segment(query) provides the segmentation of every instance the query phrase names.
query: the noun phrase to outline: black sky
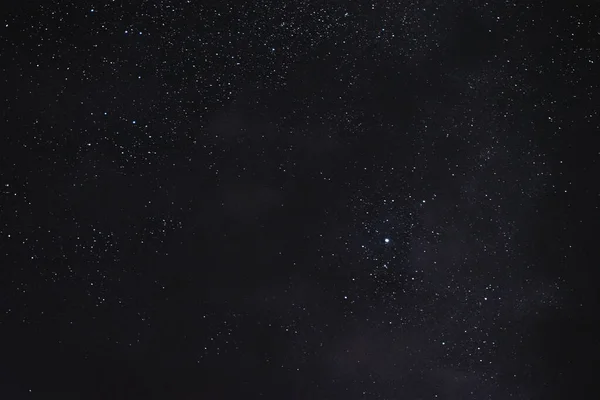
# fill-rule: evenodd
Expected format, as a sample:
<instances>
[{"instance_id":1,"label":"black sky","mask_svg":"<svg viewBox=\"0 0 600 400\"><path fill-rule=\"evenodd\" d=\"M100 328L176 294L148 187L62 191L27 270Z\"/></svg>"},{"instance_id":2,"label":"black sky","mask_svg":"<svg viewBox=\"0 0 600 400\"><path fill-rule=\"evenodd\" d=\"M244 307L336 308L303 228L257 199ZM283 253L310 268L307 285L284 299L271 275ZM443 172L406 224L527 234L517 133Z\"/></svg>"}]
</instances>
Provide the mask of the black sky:
<instances>
[{"instance_id":1,"label":"black sky","mask_svg":"<svg viewBox=\"0 0 600 400\"><path fill-rule=\"evenodd\" d=\"M0 397L8 399L234 399L544 399L593 398L599 353L596 231L599 219L598 146L593 143L599 128L600 5L596 2L396 1L258 1L246 3L185 1L19 2L2 6L0 33L1 102L0 137Z\"/></svg>"}]
</instances>

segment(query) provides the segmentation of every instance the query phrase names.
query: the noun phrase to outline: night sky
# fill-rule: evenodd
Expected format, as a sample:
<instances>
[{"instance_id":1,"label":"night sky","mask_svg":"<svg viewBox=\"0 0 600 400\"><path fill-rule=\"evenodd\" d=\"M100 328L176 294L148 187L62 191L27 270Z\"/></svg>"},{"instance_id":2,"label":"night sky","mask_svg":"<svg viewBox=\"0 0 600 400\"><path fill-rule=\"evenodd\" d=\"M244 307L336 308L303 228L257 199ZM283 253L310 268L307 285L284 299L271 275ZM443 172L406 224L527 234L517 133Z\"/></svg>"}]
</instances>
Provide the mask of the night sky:
<instances>
[{"instance_id":1,"label":"night sky","mask_svg":"<svg viewBox=\"0 0 600 400\"><path fill-rule=\"evenodd\" d=\"M600 149L593 141L600 132L600 4L596 1L379 0L375 1L152 1L20 1L2 5L0 30L0 399L277 399L308 400L543 399L596 398L599 359L597 229L600 221Z\"/></svg>"}]
</instances>

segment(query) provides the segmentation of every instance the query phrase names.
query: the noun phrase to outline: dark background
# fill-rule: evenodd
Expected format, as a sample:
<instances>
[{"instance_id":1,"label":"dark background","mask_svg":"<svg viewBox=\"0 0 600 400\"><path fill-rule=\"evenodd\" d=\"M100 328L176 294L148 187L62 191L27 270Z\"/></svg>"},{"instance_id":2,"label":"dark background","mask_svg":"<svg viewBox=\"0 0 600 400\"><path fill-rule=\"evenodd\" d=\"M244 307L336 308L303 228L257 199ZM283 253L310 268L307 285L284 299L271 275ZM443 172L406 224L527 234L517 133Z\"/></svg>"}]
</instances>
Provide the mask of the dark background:
<instances>
[{"instance_id":1,"label":"dark background","mask_svg":"<svg viewBox=\"0 0 600 400\"><path fill-rule=\"evenodd\" d=\"M176 399L283 398L296 399L559 399L594 395L598 361L596 234L599 220L598 147L593 141L600 128L598 78L600 35L598 2L324 1L228 3L207 1L17 2L1 6L0 47L2 117L0 121L0 394L1 398Z\"/></svg>"}]
</instances>

